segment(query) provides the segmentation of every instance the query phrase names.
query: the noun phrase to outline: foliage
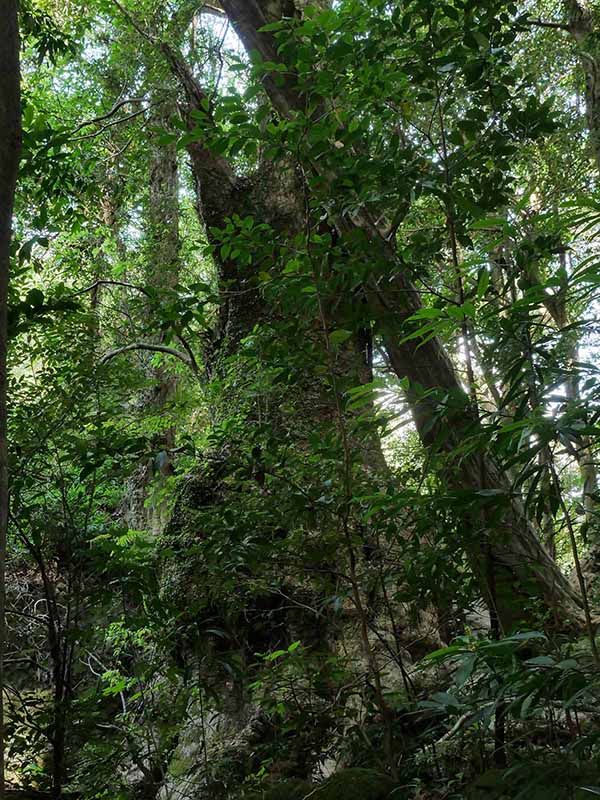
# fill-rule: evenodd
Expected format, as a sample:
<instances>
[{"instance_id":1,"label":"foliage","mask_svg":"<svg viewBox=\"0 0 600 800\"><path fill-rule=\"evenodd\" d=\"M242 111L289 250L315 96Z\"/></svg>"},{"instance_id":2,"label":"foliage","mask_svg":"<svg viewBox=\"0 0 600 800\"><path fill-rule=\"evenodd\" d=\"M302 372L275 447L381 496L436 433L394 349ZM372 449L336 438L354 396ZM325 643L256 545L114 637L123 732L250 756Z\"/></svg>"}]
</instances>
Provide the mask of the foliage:
<instances>
[{"instance_id":1,"label":"foliage","mask_svg":"<svg viewBox=\"0 0 600 800\"><path fill-rule=\"evenodd\" d=\"M224 22L219 4L29 0L21 5L24 146L15 216L10 306L10 506L7 722L10 782L60 795L71 790L85 797L154 798L184 790L191 797L381 800L385 797L576 797L598 793L597 670L599 400L597 323L600 202L597 192L594 117L589 91L596 33L583 44L563 6L548 2L385 0L269 4L250 46L238 21ZM574 566L588 621L575 602L566 613L559 587ZM542 592L530 590L540 576L549 576ZM508 595L514 614L501 614Z\"/></svg>"}]
</instances>

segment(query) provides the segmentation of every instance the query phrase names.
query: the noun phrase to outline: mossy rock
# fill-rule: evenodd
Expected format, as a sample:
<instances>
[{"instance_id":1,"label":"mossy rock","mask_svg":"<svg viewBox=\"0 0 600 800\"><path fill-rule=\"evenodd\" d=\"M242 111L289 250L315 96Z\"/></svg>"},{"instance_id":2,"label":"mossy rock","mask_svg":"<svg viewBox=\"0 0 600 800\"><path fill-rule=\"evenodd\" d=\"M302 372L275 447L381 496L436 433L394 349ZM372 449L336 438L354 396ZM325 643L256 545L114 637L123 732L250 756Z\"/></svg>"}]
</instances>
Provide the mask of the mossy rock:
<instances>
[{"instance_id":1,"label":"mossy rock","mask_svg":"<svg viewBox=\"0 0 600 800\"><path fill-rule=\"evenodd\" d=\"M389 777L372 769L356 768L349 768L335 773L329 779L319 786L312 797L316 800L388 800L391 796L399 800L398 793L391 795L397 784Z\"/></svg>"},{"instance_id":2,"label":"mossy rock","mask_svg":"<svg viewBox=\"0 0 600 800\"><path fill-rule=\"evenodd\" d=\"M540 764L532 763L528 770L520 769L508 773L499 769L491 769L475 778L468 788L467 796L468 800L510 800L517 798L532 800L563 800L568 797L574 800L587 800L600 792L597 769L590 765L564 765L560 767L550 764ZM586 785L594 791L585 790Z\"/></svg>"},{"instance_id":3,"label":"mossy rock","mask_svg":"<svg viewBox=\"0 0 600 800\"><path fill-rule=\"evenodd\" d=\"M314 786L307 781L291 779L268 787L258 792L253 793L247 797L247 800L301 800L314 790Z\"/></svg>"},{"instance_id":4,"label":"mossy rock","mask_svg":"<svg viewBox=\"0 0 600 800\"><path fill-rule=\"evenodd\" d=\"M389 800L401 800L400 795L396 793L392 794L396 785L392 779L374 770L359 768L349 768L338 772L322 783L317 786L301 780L290 780L282 782L250 795L246 800L302 800L310 794L310 800Z\"/></svg>"}]
</instances>

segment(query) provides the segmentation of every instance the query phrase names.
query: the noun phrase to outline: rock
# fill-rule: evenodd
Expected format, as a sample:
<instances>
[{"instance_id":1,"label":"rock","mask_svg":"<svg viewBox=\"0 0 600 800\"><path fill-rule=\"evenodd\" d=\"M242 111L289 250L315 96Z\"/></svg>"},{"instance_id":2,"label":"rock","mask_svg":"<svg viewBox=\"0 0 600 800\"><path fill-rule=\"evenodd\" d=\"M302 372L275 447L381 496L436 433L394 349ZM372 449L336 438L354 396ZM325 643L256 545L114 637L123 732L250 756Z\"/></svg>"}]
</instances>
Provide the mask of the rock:
<instances>
[{"instance_id":1,"label":"rock","mask_svg":"<svg viewBox=\"0 0 600 800\"><path fill-rule=\"evenodd\" d=\"M246 800L303 800L308 797L312 800L375 800L401 799L400 795L394 791L396 784L390 777L371 769L357 768L348 768L338 772L322 783L315 786L305 781L295 780L284 781L261 791L252 793L248 796Z\"/></svg>"},{"instance_id":2,"label":"rock","mask_svg":"<svg viewBox=\"0 0 600 800\"><path fill-rule=\"evenodd\" d=\"M305 781L297 780L288 780L269 787L261 791L250 794L247 800L302 800L314 790L314 786Z\"/></svg>"},{"instance_id":3,"label":"rock","mask_svg":"<svg viewBox=\"0 0 600 800\"><path fill-rule=\"evenodd\" d=\"M315 800L361 800L388 800L396 786L395 782L388 776L371 769L357 768L348 768L335 773L326 781L318 787L313 796ZM395 800L400 800L396 793Z\"/></svg>"}]
</instances>

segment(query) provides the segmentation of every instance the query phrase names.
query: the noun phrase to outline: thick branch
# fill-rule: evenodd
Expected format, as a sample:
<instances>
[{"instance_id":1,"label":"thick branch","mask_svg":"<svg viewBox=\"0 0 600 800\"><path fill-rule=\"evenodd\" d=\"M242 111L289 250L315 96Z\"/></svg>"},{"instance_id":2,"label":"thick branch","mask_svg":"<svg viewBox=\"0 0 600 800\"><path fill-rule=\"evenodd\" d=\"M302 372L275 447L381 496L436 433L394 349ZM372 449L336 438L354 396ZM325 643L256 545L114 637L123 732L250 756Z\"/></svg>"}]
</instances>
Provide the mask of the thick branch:
<instances>
[{"instance_id":1,"label":"thick branch","mask_svg":"<svg viewBox=\"0 0 600 800\"><path fill-rule=\"evenodd\" d=\"M546 21L539 19L528 19L525 24L533 27L537 27L541 28L558 30L570 33L572 32L571 28L568 24Z\"/></svg>"},{"instance_id":2,"label":"thick branch","mask_svg":"<svg viewBox=\"0 0 600 800\"><path fill-rule=\"evenodd\" d=\"M249 54L254 51L259 52L263 61L268 62L281 63L276 41L272 33L260 31L265 25L285 16L295 14L294 4L281 2L268 4L265 0L220 0L220 3ZM264 87L273 105L282 116L289 117L293 112L302 108L302 98L296 89L290 76L279 73L266 73L263 78ZM279 16L273 12L277 7L280 11Z\"/></svg>"}]
</instances>

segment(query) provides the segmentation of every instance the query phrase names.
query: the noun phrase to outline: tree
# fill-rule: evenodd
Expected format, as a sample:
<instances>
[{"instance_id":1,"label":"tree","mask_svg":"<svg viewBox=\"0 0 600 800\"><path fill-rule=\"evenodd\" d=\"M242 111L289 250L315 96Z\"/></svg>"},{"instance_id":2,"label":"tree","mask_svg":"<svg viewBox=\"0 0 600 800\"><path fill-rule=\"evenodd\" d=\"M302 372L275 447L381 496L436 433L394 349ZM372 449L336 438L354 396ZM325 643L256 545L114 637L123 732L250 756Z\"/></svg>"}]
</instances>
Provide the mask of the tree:
<instances>
[{"instance_id":1,"label":"tree","mask_svg":"<svg viewBox=\"0 0 600 800\"><path fill-rule=\"evenodd\" d=\"M330 223L345 242L358 234L364 236L372 263L384 262L395 275L384 289L369 278L363 287L366 302L381 331L390 362L398 377L407 381L407 391L417 426L425 444L432 444L439 429L435 414L440 391L462 397L463 410L453 422L458 435L446 438L443 447L451 450L477 427L477 420L460 385L450 360L437 337L419 343L418 338L398 341L398 322L419 316L421 305L419 295L405 270L393 268L399 263L395 246L376 226L370 213L359 207L351 214L339 214L335 208L329 211ZM578 598L545 551L518 502L510 501L499 530L494 536L481 531L482 540L472 543L471 563L478 572L482 587L505 630L509 630L522 613L522 605L515 602L516 597L541 599L563 620L581 618ZM291 7L284 4L239 3L232 1L221 4L248 52L268 66L260 70L263 84L278 115L285 121L296 121L296 125L311 125L311 115L306 115L307 103L320 109L329 107L328 100L305 81L300 89L299 80L289 68L281 75L269 65L281 63L280 45L273 32L264 28L289 18ZM223 188L236 186L231 168L221 156L214 156L206 146L189 144L201 192L205 192L204 215L210 231L214 224L222 226L223 216L231 211L231 201L224 199ZM478 493L495 492L504 497L510 497L509 484L489 455L476 454L462 459L455 486ZM193 80L188 69L167 48L169 56L185 87L190 99L199 111L206 96ZM332 185L339 177L331 168L314 162L302 164L309 193L311 180ZM296 191L295 209L302 208L302 188ZM297 209L295 230L304 223ZM256 213L261 207L254 201L251 206ZM271 201L278 196L271 193L266 195ZM495 588L489 587L491 574Z\"/></svg>"},{"instance_id":2,"label":"tree","mask_svg":"<svg viewBox=\"0 0 600 800\"><path fill-rule=\"evenodd\" d=\"M578 551L593 540L600 392L595 364L598 204L577 93L581 77L572 39L556 34L568 6L483 0L367 2L98 0L67 9L56 0L28 0L22 16L25 138L11 302L12 368L8 719L11 774L58 794L160 797L178 791L201 797L339 793L345 773L312 783L325 761L350 764L347 780L370 779L375 797L398 783L404 792L477 794L480 772L534 792L553 778L557 794L598 779L592 768L598 743L584 730L598 700L592 575L586 592ZM575 562L581 594L564 577Z\"/></svg>"},{"instance_id":3,"label":"tree","mask_svg":"<svg viewBox=\"0 0 600 800\"><path fill-rule=\"evenodd\" d=\"M8 456L7 433L7 347L8 295L13 206L21 144L21 123L18 6L16 0L10 0L4 9L0 24L0 278L0 763L0 796L5 797L4 759L4 714L3 710L5 679L4 674L4 651L6 639L5 616L5 590L6 544L8 517Z\"/></svg>"}]
</instances>

